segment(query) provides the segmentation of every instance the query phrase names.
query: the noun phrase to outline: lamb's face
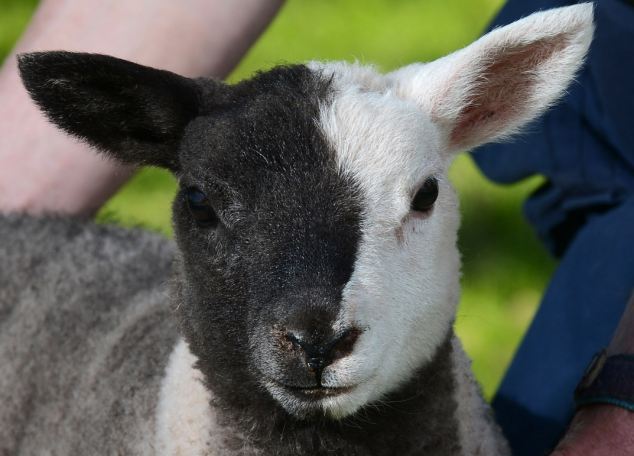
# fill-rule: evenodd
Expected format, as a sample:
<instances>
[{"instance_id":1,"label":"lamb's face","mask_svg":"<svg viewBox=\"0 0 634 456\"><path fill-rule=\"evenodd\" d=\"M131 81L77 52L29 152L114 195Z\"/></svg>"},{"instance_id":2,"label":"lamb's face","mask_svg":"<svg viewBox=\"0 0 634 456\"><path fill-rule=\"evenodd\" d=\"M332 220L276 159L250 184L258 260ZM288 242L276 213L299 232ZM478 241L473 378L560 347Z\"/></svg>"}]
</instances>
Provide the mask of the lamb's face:
<instances>
[{"instance_id":1,"label":"lamb's face","mask_svg":"<svg viewBox=\"0 0 634 456\"><path fill-rule=\"evenodd\" d=\"M199 117L188 127L180 153L180 192L174 206L176 235L184 257L184 310L195 322L194 339L201 340L200 355L214 357L214 375L230 376L237 357L249 376L292 413L301 416L320 410L333 417L345 416L397 387L430 357L447 335L458 297L458 256L455 244L458 216L455 196L446 179L447 155L442 155L442 133L418 107L400 98L374 70L350 65L320 67L315 65L279 68L226 92L230 108ZM416 194L427 197L426 205L411 205ZM219 362L216 356L232 352L232 361Z\"/></svg>"},{"instance_id":2,"label":"lamb's face","mask_svg":"<svg viewBox=\"0 0 634 456\"><path fill-rule=\"evenodd\" d=\"M148 163L169 168L179 178L181 189L174 203L174 222L181 255L176 294L183 332L210 386L236 409L250 406L253 389L300 418L321 414L342 418L396 388L425 363L448 334L458 294L457 203L445 175L453 153L510 135L553 103L565 89L582 62L592 37L592 5L583 4L539 13L492 32L466 48L429 64L414 64L383 76L368 68L345 64L317 64L274 69L233 87L212 80L193 80L105 56L59 52L29 54L21 58L20 67L27 90L54 123L127 163Z\"/></svg>"}]
</instances>

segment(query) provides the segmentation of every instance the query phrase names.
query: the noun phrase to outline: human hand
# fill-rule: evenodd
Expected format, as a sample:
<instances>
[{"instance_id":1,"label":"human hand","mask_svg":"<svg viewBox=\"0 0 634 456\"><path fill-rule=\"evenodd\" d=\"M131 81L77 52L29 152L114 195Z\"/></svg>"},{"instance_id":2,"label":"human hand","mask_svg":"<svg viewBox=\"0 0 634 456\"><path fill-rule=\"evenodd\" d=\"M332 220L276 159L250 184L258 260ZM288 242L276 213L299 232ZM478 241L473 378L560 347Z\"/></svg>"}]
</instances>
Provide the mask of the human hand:
<instances>
[{"instance_id":1,"label":"human hand","mask_svg":"<svg viewBox=\"0 0 634 456\"><path fill-rule=\"evenodd\" d=\"M576 414L567 432L551 456L625 456L634 454L634 413L619 407L606 404L598 404L583 407Z\"/></svg>"}]
</instances>

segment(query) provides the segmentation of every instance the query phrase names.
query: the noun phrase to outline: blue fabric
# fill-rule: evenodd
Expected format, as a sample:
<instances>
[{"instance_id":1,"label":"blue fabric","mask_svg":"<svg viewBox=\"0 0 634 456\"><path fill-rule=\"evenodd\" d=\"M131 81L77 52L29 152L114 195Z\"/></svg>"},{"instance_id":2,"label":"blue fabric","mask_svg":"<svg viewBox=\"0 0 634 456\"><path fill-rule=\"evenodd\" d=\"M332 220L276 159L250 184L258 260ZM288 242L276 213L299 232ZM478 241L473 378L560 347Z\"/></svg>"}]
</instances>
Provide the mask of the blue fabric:
<instances>
[{"instance_id":1,"label":"blue fabric","mask_svg":"<svg viewBox=\"0 0 634 456\"><path fill-rule=\"evenodd\" d=\"M497 417L517 456L547 454L563 433L573 411L573 391L592 355L608 344L634 287L634 6L624 0L601 0L595 3L596 35L585 67L563 101L529 128L529 132L512 143L485 146L474 152L475 161L490 179L503 183L514 182L534 174L544 175L547 183L527 200L524 213L545 244L561 261L534 319L502 383L493 403ZM507 24L537 10L563 6L577 2L548 0L509 0L492 26Z\"/></svg>"},{"instance_id":2,"label":"blue fabric","mask_svg":"<svg viewBox=\"0 0 634 456\"><path fill-rule=\"evenodd\" d=\"M599 349L608 345L634 286L634 198L599 216L595 216L581 228L567 250L547 290L542 303L511 365L493 402L495 413L514 450L513 454L517 456L546 454L548 449L554 446L563 432L573 412L573 391L590 359Z\"/></svg>"}]
</instances>

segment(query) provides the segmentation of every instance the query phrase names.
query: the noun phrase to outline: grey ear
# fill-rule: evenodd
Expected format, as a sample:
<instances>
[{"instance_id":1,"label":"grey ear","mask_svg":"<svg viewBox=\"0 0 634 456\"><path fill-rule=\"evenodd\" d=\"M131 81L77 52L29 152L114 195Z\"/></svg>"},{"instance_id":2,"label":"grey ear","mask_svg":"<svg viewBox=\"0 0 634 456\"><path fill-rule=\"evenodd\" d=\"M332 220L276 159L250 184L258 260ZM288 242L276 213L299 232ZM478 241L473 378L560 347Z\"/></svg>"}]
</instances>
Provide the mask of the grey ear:
<instances>
[{"instance_id":1,"label":"grey ear","mask_svg":"<svg viewBox=\"0 0 634 456\"><path fill-rule=\"evenodd\" d=\"M65 131L86 141L120 161L128 163L156 165L174 170L178 168L177 148L187 124L198 115L200 103L200 90L197 81L168 72L147 67L105 55L55 51L19 55L19 68L23 82L31 96L50 120Z\"/></svg>"}]
</instances>

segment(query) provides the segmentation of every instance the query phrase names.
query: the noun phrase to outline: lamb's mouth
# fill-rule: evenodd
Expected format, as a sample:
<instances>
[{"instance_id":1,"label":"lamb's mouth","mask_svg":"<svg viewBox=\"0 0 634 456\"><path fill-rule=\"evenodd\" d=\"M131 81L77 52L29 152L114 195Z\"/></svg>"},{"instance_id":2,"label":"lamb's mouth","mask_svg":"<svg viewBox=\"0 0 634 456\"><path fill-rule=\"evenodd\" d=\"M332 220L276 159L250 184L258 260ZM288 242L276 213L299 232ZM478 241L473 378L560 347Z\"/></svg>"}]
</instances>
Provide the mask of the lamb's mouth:
<instances>
[{"instance_id":1,"label":"lamb's mouth","mask_svg":"<svg viewBox=\"0 0 634 456\"><path fill-rule=\"evenodd\" d=\"M306 400L318 400L323 398L336 396L348 393L354 389L354 386L336 387L315 386L307 387L299 387L284 385L283 387L289 392L299 398Z\"/></svg>"},{"instance_id":2,"label":"lamb's mouth","mask_svg":"<svg viewBox=\"0 0 634 456\"><path fill-rule=\"evenodd\" d=\"M357 385L333 387L320 385L308 386L299 386L286 384L276 381L272 381L276 388L277 389L281 389L287 393L299 399L306 401L314 401L346 394L350 392L356 388Z\"/></svg>"},{"instance_id":3,"label":"lamb's mouth","mask_svg":"<svg viewBox=\"0 0 634 456\"><path fill-rule=\"evenodd\" d=\"M353 413L365 404L362 382L353 385L333 386L316 385L304 386L293 385L269 379L266 382L266 387L273 397L287 412L302 420L311 419L321 419L325 416L330 419L339 420Z\"/></svg>"}]
</instances>

